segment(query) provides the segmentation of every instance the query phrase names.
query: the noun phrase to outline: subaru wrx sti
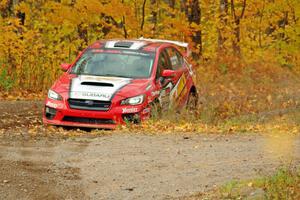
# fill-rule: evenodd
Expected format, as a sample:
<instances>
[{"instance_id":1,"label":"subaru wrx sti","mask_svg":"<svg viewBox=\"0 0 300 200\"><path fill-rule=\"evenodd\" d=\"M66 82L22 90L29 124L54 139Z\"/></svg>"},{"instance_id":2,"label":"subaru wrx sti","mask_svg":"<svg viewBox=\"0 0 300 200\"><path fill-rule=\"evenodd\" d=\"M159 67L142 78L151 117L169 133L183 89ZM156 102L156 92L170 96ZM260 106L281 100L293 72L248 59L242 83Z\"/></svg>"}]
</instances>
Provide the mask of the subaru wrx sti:
<instances>
[{"instance_id":1,"label":"subaru wrx sti","mask_svg":"<svg viewBox=\"0 0 300 200\"><path fill-rule=\"evenodd\" d=\"M153 109L154 104L159 106L162 110L166 109L183 107L190 103L191 99L197 97L197 91L193 80L194 74L191 64L187 61L185 53L181 48L187 48L187 44L174 41L147 39L142 39L133 40L107 40L95 42L78 55L75 61L71 64L62 64L61 67L64 72L60 78L56 81L49 91L45 103L43 121L46 124L66 126L105 128L110 129L114 128L119 124L130 122L136 123L149 118Z\"/></svg>"}]
</instances>

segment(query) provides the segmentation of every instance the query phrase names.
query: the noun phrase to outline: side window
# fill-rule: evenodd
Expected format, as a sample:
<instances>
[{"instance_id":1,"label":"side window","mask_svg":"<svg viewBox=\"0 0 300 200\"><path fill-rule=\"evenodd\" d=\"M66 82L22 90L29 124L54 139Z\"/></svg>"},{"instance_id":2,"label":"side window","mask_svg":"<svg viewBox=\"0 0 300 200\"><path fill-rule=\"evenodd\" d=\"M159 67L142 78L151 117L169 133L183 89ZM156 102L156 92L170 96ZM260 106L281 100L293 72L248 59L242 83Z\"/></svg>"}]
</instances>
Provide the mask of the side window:
<instances>
[{"instance_id":1,"label":"side window","mask_svg":"<svg viewBox=\"0 0 300 200\"><path fill-rule=\"evenodd\" d=\"M176 55L177 55L180 67L182 67L183 63L184 65L184 60L181 54L176 50L175 51Z\"/></svg>"},{"instance_id":2,"label":"side window","mask_svg":"<svg viewBox=\"0 0 300 200\"><path fill-rule=\"evenodd\" d=\"M177 70L181 68L183 63L183 59L181 55L176 49L172 48L168 48L167 51L168 55L169 55L172 67L173 70Z\"/></svg>"},{"instance_id":3,"label":"side window","mask_svg":"<svg viewBox=\"0 0 300 200\"><path fill-rule=\"evenodd\" d=\"M161 52L159 57L157 69L156 74L156 78L159 78L161 74L164 69L171 69L171 66L169 58L167 53L165 50Z\"/></svg>"}]
</instances>

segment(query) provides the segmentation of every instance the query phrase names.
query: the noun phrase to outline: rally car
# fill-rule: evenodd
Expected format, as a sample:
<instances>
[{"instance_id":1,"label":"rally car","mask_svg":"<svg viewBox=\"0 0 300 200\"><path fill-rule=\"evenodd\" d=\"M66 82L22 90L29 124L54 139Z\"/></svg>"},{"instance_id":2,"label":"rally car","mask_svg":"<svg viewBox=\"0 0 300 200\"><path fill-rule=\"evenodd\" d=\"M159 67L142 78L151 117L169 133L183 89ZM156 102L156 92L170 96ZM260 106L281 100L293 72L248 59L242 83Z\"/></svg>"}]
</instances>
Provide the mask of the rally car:
<instances>
[{"instance_id":1,"label":"rally car","mask_svg":"<svg viewBox=\"0 0 300 200\"><path fill-rule=\"evenodd\" d=\"M176 109L184 107L188 104L194 104L197 96L197 92L194 81L194 73L191 64L189 64L186 58L188 44L174 41L149 39L140 38L135 40L110 40L98 41L91 45L79 54L75 61L71 64L62 64L61 67L64 73L54 84L49 91L45 103L43 118L44 124L58 125L63 126L86 127L113 129L118 125L130 122L137 123L149 118L155 107L161 108L162 112L167 109Z\"/></svg>"}]
</instances>

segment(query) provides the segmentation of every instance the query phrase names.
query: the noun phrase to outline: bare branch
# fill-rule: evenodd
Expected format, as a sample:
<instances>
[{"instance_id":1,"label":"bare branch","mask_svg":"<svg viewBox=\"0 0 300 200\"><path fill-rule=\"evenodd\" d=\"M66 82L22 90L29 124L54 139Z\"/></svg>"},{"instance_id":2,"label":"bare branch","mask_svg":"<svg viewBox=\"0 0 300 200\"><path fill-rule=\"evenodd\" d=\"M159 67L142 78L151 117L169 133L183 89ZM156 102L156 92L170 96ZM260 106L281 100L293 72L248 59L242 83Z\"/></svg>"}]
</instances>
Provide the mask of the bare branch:
<instances>
[{"instance_id":1,"label":"bare branch","mask_svg":"<svg viewBox=\"0 0 300 200\"><path fill-rule=\"evenodd\" d=\"M142 11L142 18L141 27L140 28L142 32L143 30L143 29L145 21L145 9L146 1L148 0L144 0L143 2Z\"/></svg>"},{"instance_id":2,"label":"bare branch","mask_svg":"<svg viewBox=\"0 0 300 200\"><path fill-rule=\"evenodd\" d=\"M236 20L236 16L234 4L234 0L231 0L231 12L234 19L235 20Z\"/></svg>"},{"instance_id":3,"label":"bare branch","mask_svg":"<svg viewBox=\"0 0 300 200\"><path fill-rule=\"evenodd\" d=\"M246 0L244 0L243 3L243 9L241 14L239 18L242 19L244 17L246 5Z\"/></svg>"}]
</instances>

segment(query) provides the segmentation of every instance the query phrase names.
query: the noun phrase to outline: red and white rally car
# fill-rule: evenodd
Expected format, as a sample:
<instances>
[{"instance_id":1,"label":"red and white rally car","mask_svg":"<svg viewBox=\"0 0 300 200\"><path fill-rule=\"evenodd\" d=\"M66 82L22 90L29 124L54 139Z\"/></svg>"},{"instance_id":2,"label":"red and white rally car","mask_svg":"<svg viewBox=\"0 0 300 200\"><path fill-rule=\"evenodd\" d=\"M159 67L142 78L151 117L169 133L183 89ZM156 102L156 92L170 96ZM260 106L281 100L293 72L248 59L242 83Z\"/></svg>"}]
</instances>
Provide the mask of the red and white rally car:
<instances>
[{"instance_id":1,"label":"red and white rally car","mask_svg":"<svg viewBox=\"0 0 300 200\"><path fill-rule=\"evenodd\" d=\"M135 40L108 40L96 42L84 50L72 64L62 64L61 67L65 72L55 83L48 92L48 96L45 101L45 105L43 119L44 124L67 126L90 127L113 129L119 124L123 124L129 122L138 122L146 119L150 117L153 105L159 106L162 110L172 108L180 108L190 103L191 99L196 99L197 95L197 91L193 80L194 74L191 66L186 59L184 54L180 50L181 47L188 49L186 43L164 40L146 39L143 38Z\"/></svg>"}]
</instances>

